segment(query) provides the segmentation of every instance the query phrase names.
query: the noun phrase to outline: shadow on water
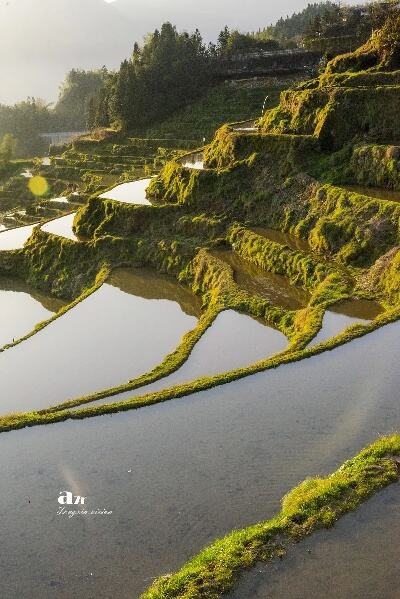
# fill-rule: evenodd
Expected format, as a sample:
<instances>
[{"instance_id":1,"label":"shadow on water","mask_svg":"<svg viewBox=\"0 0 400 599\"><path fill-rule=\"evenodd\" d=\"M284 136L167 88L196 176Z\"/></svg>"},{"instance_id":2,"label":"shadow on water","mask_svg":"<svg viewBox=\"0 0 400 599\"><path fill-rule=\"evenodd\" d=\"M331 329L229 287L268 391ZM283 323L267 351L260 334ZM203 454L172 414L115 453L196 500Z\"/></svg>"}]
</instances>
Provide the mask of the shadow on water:
<instances>
[{"instance_id":1,"label":"shadow on water","mask_svg":"<svg viewBox=\"0 0 400 599\"><path fill-rule=\"evenodd\" d=\"M29 286L20 280L6 277L0 277L0 347L12 342L27 334L39 323L49 318L66 304L64 301L48 296L41 292Z\"/></svg>"},{"instance_id":2,"label":"shadow on water","mask_svg":"<svg viewBox=\"0 0 400 599\"><path fill-rule=\"evenodd\" d=\"M213 375L249 365L284 350L287 346L288 340L281 332L252 317L230 310L226 310L219 314L213 324L204 334L193 349L188 359L177 371L162 379L135 391L129 391L91 403L90 405L101 405L130 398L135 395L141 395L183 383L193 381L200 377Z\"/></svg>"},{"instance_id":3,"label":"shadow on water","mask_svg":"<svg viewBox=\"0 0 400 599\"><path fill-rule=\"evenodd\" d=\"M313 346L337 335L350 326L357 323L364 324L374 320L377 316L383 312L383 308L376 302L362 299L344 301L333 305L325 312L321 329L309 345Z\"/></svg>"},{"instance_id":4,"label":"shadow on water","mask_svg":"<svg viewBox=\"0 0 400 599\"><path fill-rule=\"evenodd\" d=\"M310 294L306 291L299 287L292 285L286 277L267 271L250 262L245 260L233 251L227 250L218 250L211 253L231 266L234 272L234 278L238 286L252 294L259 295L275 305L286 309L295 310L306 306L310 298Z\"/></svg>"},{"instance_id":5,"label":"shadow on water","mask_svg":"<svg viewBox=\"0 0 400 599\"><path fill-rule=\"evenodd\" d=\"M292 249L302 251L306 253L311 251L310 247L307 241L297 236L274 229L262 227L254 227L252 230L256 233L274 242L284 245L286 245Z\"/></svg>"},{"instance_id":6,"label":"shadow on water","mask_svg":"<svg viewBox=\"0 0 400 599\"><path fill-rule=\"evenodd\" d=\"M178 303L183 311L190 316L200 317L201 311L201 302L200 298L193 294L188 288L181 285L172 277L144 268L138 269L120 269L113 271L106 283L118 288L125 293L151 300L167 300Z\"/></svg>"},{"instance_id":7,"label":"shadow on water","mask_svg":"<svg viewBox=\"0 0 400 599\"><path fill-rule=\"evenodd\" d=\"M308 539L292 547L285 559L273 562L268 565L260 564L244 576L235 592L227 595L227 599L305 599L334 599L338 597L350 599L394 599L399 596L398 589L399 556L398 543L400 532L400 489L398 484L389 487L363 505L358 510L343 517L332 529L318 532Z\"/></svg>"},{"instance_id":8,"label":"shadow on water","mask_svg":"<svg viewBox=\"0 0 400 599\"><path fill-rule=\"evenodd\" d=\"M0 356L0 378L2 386L0 401L0 413L43 408L67 399L125 382L157 365L179 342L183 334L194 327L197 322L196 314L199 307L195 297L191 305L189 299L185 294L185 310L180 306L178 293L173 301L172 282L168 288L165 278L161 276L158 290L155 280L147 274L145 283L138 285L138 271L115 273L112 284L106 283L97 291L61 317L20 345L9 350ZM163 293L164 285L169 291ZM116 286L117 281L121 287Z\"/></svg>"},{"instance_id":9,"label":"shadow on water","mask_svg":"<svg viewBox=\"0 0 400 599\"><path fill-rule=\"evenodd\" d=\"M345 190L377 199L389 201L400 202L400 191L387 190L379 188L353 185L348 185L344 186L340 186Z\"/></svg>"},{"instance_id":10,"label":"shadow on water","mask_svg":"<svg viewBox=\"0 0 400 599\"><path fill-rule=\"evenodd\" d=\"M183 167L190 169L200 170L204 170L204 161L203 152L195 152L191 154L183 157L180 161Z\"/></svg>"},{"instance_id":11,"label":"shadow on water","mask_svg":"<svg viewBox=\"0 0 400 599\"><path fill-rule=\"evenodd\" d=\"M398 425L398 392L400 381L398 362L400 321L331 351L195 395L130 412L0 434L0 470L2 474L1 513L8 515L2 522L2 598L38 596L44 599L80 599L84 597L131 599L139 596L155 577L175 570L204 546L230 531L272 517L279 509L281 496L308 476L327 475L379 435L393 431ZM48 387L54 400L57 380L65 370L71 379L75 376L68 362L75 351L88 369L108 370L122 355L112 356L108 366L100 357L112 340L97 339L99 365L87 365L83 330L74 348L64 346L62 337L51 349L56 358L49 365ZM394 553L398 554L398 541L386 524L385 513L378 512L373 529L366 530L358 549L365 557L369 545L376 549L374 566L391 565ZM57 517L57 496L64 489L85 496L88 509L104 507L114 513L103 517ZM342 573L333 562L332 572L350 581L353 563L361 566L356 552L347 551L347 544L355 541L362 526L360 519L350 535L339 538L337 555L343 552ZM320 573L317 567L301 580L302 567L297 572L298 597L309 597L308 590ZM398 592L397 564L386 585L373 597L394 598ZM35 371L25 371L32 353L14 374L14 382L30 377L29 393L35 390ZM376 571L366 559L365 580L374 590ZM96 314L96 327L107 317L107 309ZM112 300L108 309L117 314L121 307ZM322 561L321 574L329 571L330 561ZM375 540L386 536L389 542L376 544ZM325 535L335 535L341 523ZM312 550L310 559L314 565L317 552ZM339 587L333 583L331 597ZM346 597L364 597L355 593ZM295 550L303 551L301 544Z\"/></svg>"}]
</instances>

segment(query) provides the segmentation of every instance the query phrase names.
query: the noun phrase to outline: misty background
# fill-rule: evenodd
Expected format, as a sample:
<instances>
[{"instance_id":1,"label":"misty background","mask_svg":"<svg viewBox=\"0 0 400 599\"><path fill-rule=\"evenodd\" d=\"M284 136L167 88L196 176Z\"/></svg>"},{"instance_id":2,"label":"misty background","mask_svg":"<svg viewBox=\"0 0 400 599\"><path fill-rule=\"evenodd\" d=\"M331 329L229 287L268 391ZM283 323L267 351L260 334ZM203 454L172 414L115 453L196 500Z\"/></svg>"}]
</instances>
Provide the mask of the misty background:
<instances>
[{"instance_id":1,"label":"misty background","mask_svg":"<svg viewBox=\"0 0 400 599\"><path fill-rule=\"evenodd\" d=\"M302 10L308 3L304 0L287 0L283 3L275 3L258 0L235 1L229 0L202 0L198 2L183 0L116 0L109 2L102 0L0 0L0 104L10 104L34 96L52 102L57 100L59 87L67 72L73 68L92 69L105 65L109 68L116 68L122 60L130 55L135 41L141 42L146 34L161 26L162 22L169 21L181 29L190 30L199 29L206 41L215 41L220 30L225 26L243 31L256 31L295 11Z\"/></svg>"}]
</instances>

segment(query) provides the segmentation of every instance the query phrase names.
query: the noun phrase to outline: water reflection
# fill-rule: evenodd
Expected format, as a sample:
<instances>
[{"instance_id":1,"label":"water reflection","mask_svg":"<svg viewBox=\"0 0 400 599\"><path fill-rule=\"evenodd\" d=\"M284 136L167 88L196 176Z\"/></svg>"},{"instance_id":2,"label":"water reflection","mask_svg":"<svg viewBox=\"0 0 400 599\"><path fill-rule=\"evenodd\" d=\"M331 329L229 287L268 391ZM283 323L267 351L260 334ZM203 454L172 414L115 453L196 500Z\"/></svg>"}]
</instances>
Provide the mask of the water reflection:
<instances>
[{"instance_id":1,"label":"water reflection","mask_svg":"<svg viewBox=\"0 0 400 599\"><path fill-rule=\"evenodd\" d=\"M78 241L77 237L73 231L73 224L76 213L73 213L48 222L42 225L41 229L45 232L60 236L74 241Z\"/></svg>"},{"instance_id":2,"label":"water reflection","mask_svg":"<svg viewBox=\"0 0 400 599\"><path fill-rule=\"evenodd\" d=\"M252 229L256 233L266 238L271 241L284 245L286 245L292 249L302 251L306 253L310 252L310 247L307 241L301 238L291 234L274 229L263 227L256 227Z\"/></svg>"},{"instance_id":3,"label":"water reflection","mask_svg":"<svg viewBox=\"0 0 400 599\"><path fill-rule=\"evenodd\" d=\"M202 170L204 169L204 163L203 152L196 152L182 158L181 162L182 166L189 169Z\"/></svg>"},{"instance_id":4,"label":"water reflection","mask_svg":"<svg viewBox=\"0 0 400 599\"><path fill-rule=\"evenodd\" d=\"M274 305L287 309L295 310L306 306L310 298L310 294L299 287L292 285L286 277L269 272L248 261L243 259L237 253L227 250L213 251L213 254L228 264L233 268L235 280L239 286L252 294L258 295L266 299Z\"/></svg>"},{"instance_id":5,"label":"water reflection","mask_svg":"<svg viewBox=\"0 0 400 599\"><path fill-rule=\"evenodd\" d=\"M398 596L398 540L400 532L400 514L399 509L400 491L398 483L382 491L360 507L355 513L350 513L337 522L333 529L321 531L292 548L284 560L272 563L268 565L262 564L245 575L235 592L228 595L228 599L247 599L251 597L255 599L302 599L306 597L310 599L334 599L338 597L374 599L393 599Z\"/></svg>"},{"instance_id":6,"label":"water reflection","mask_svg":"<svg viewBox=\"0 0 400 599\"><path fill-rule=\"evenodd\" d=\"M315 345L339 334L351 325L356 323L365 324L376 318L379 314L383 312L383 308L376 302L367 300L359 299L361 300L349 300L341 302L329 307L324 316L321 330L309 345Z\"/></svg>"},{"instance_id":7,"label":"water reflection","mask_svg":"<svg viewBox=\"0 0 400 599\"><path fill-rule=\"evenodd\" d=\"M208 329L196 345L185 364L176 372L152 384L133 392L129 391L118 395L113 398L106 398L90 405L98 405L126 399L136 395L140 395L194 380L203 376L209 376L249 365L284 350L288 343L287 338L280 332L250 317L231 310L227 310L219 314L212 326Z\"/></svg>"},{"instance_id":8,"label":"water reflection","mask_svg":"<svg viewBox=\"0 0 400 599\"><path fill-rule=\"evenodd\" d=\"M400 201L400 191L387 190L379 188L362 186L354 185L347 185L341 187L348 191L356 193L370 197L382 200L398 202Z\"/></svg>"},{"instance_id":9,"label":"water reflection","mask_svg":"<svg viewBox=\"0 0 400 599\"><path fill-rule=\"evenodd\" d=\"M120 184L111 190L106 192L100 196L101 198L110 199L126 203L140 205L152 205L146 196L146 191L152 179L149 178L136 181Z\"/></svg>"},{"instance_id":10,"label":"water reflection","mask_svg":"<svg viewBox=\"0 0 400 599\"><path fill-rule=\"evenodd\" d=\"M2 597L30 597L34 588L37 596L54 599L77 599L83 597L130 599L139 596L155 577L175 570L204 546L228 532L271 517L279 508L281 496L308 476L328 474L378 436L397 428L399 375L398 354L400 323L396 323L327 353L188 397L132 412L0 434L0 470L2 474L1 512L8 515L2 522ZM63 520L56 516L58 492L75 484L87 498L89 508L106 507L114 511L111 518ZM397 525L386 544L373 541L390 532L380 512L373 531L362 538L361 555L366 555L369 545L376 549L374 567L365 559L365 575L373 584L377 564L391 563L390 555L398 554ZM76 351L87 368L109 369L122 355L94 366L87 363L86 346L78 339L74 348L61 340L54 348L56 372L46 383L55 397L57 379L65 370L75 377L68 362ZM345 578L358 561L357 552L347 551L343 542L344 559L342 574L333 562L332 571ZM30 378L30 391L35 391L35 370L27 372L20 369L13 379ZM319 571L317 567L304 580L309 586ZM100 339L98 357L108 348ZM113 302L108 308L118 314L119 306ZM103 310L97 321L102 323L108 312ZM398 579L396 565L391 578ZM297 584L303 572L298 568ZM377 531L382 521L382 535Z\"/></svg>"},{"instance_id":11,"label":"water reflection","mask_svg":"<svg viewBox=\"0 0 400 599\"><path fill-rule=\"evenodd\" d=\"M153 280L153 288L141 296L136 272L129 282L129 272L120 275L116 274L111 281L73 309L25 342L0 356L0 379L2 383L0 402L1 413L44 407L80 395L125 382L157 365L177 345L183 334L194 327L197 321L196 317L187 315L179 304L179 297L174 301L158 298L170 298L173 294L171 289L164 293L165 279L161 278L158 291ZM194 299L192 313L198 310ZM158 299L146 299L150 295ZM186 309L190 302L186 297Z\"/></svg>"},{"instance_id":12,"label":"water reflection","mask_svg":"<svg viewBox=\"0 0 400 599\"><path fill-rule=\"evenodd\" d=\"M0 251L22 249L29 238L32 234L34 228L38 223L30 225L7 230L0 232Z\"/></svg>"},{"instance_id":13,"label":"water reflection","mask_svg":"<svg viewBox=\"0 0 400 599\"><path fill-rule=\"evenodd\" d=\"M31 331L40 322L47 319L60 309L66 303L61 300L49 297L34 289L19 280L4 277L0 277L0 347L12 342L22 337Z\"/></svg>"}]
</instances>

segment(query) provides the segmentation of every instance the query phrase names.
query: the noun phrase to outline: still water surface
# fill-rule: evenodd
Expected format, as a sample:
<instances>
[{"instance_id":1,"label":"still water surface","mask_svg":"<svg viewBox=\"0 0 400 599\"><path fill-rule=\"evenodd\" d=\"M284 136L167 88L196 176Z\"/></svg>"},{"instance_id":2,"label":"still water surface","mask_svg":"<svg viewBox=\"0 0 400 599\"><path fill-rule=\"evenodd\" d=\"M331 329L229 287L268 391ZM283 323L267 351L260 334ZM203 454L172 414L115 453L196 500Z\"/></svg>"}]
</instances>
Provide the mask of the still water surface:
<instances>
[{"instance_id":1,"label":"still water surface","mask_svg":"<svg viewBox=\"0 0 400 599\"><path fill-rule=\"evenodd\" d=\"M377 494L355 512L347 515L340 520L333 529L319 532L290 550L285 559L268 565L260 564L244 576L238 587L227 599L321 599L337 599L340 595L340 599L395 599L399 597L398 586L399 578L400 494L399 484L395 484Z\"/></svg>"},{"instance_id":2,"label":"still water surface","mask_svg":"<svg viewBox=\"0 0 400 599\"><path fill-rule=\"evenodd\" d=\"M288 278L265 270L249 261L245 260L233 251L225 250L211 252L213 255L219 258L231 266L233 270L236 283L242 288L252 294L258 295L264 298L274 305L293 310L299 309L306 306L310 298L310 294L301 288L291 284Z\"/></svg>"},{"instance_id":3,"label":"still water surface","mask_svg":"<svg viewBox=\"0 0 400 599\"><path fill-rule=\"evenodd\" d=\"M48 222L42 225L41 229L46 232L66 238L74 241L78 241L78 239L73 231L73 224L76 213L72 213L67 215Z\"/></svg>"},{"instance_id":4,"label":"still water surface","mask_svg":"<svg viewBox=\"0 0 400 599\"><path fill-rule=\"evenodd\" d=\"M395 191L372 187L359 186L355 185L351 185L347 186L342 187L348 191L364 195L370 197L382 200L398 202L400 201L400 191Z\"/></svg>"},{"instance_id":5,"label":"still water surface","mask_svg":"<svg viewBox=\"0 0 400 599\"><path fill-rule=\"evenodd\" d=\"M204 163L203 152L196 152L184 157L181 161L182 166L189 169L202 170L204 169Z\"/></svg>"},{"instance_id":6,"label":"still water surface","mask_svg":"<svg viewBox=\"0 0 400 599\"><path fill-rule=\"evenodd\" d=\"M175 293L176 301L171 301L172 291L164 290L165 277L147 275L152 285L145 295L141 290L144 285L143 281L136 287L137 274L130 275L130 270L113 277L95 293L31 338L0 356L0 378L1 384L0 413L47 407L60 401L124 382L158 364L178 343L183 334L195 326L197 320L196 316L187 314L188 296L184 307L179 304L179 292ZM194 298L192 315L197 308Z\"/></svg>"},{"instance_id":7,"label":"still water surface","mask_svg":"<svg viewBox=\"0 0 400 599\"><path fill-rule=\"evenodd\" d=\"M2 598L31 598L33 588L37 597L46 599L135 598L156 576L176 569L205 545L228 531L268 518L278 510L281 496L307 476L327 474L381 434L398 428L400 372L398 366L400 323L396 323L324 354L188 397L132 412L0 434L0 469L2 474L1 513L8 515L2 522ZM86 496L88 508L106 507L114 513L107 517L67 519L56 515L58 494L65 489ZM61 343L54 345L59 371L70 370L71 347L66 354ZM393 542L378 546L382 568L399 545ZM387 599L395 597L399 587L393 574L380 597ZM365 584L374 582L374 569L365 568ZM28 373L32 391L35 387L34 371ZM85 351L78 342L74 350L84 357ZM374 537L367 533L365 543L374 544ZM51 377L47 385L55 385Z\"/></svg>"},{"instance_id":8,"label":"still water surface","mask_svg":"<svg viewBox=\"0 0 400 599\"><path fill-rule=\"evenodd\" d=\"M146 198L146 190L152 179L148 178L140 180L121 184L111 190L106 192L100 196L102 198L115 200L126 203L141 205L151 205L150 201Z\"/></svg>"},{"instance_id":9,"label":"still water surface","mask_svg":"<svg viewBox=\"0 0 400 599\"><path fill-rule=\"evenodd\" d=\"M41 292L33 289L21 281L4 277L0 277L0 348L6 344L18 339L28 333L39 323L49 318L64 305L63 301L47 297Z\"/></svg>"},{"instance_id":10,"label":"still water surface","mask_svg":"<svg viewBox=\"0 0 400 599\"><path fill-rule=\"evenodd\" d=\"M23 247L31 235L35 226L37 226L37 222L36 224L20 227L0 232L0 251L20 249Z\"/></svg>"},{"instance_id":11,"label":"still water surface","mask_svg":"<svg viewBox=\"0 0 400 599\"><path fill-rule=\"evenodd\" d=\"M209 376L249 365L284 350L288 344L287 338L280 332L249 316L231 310L227 310L218 315L211 327L207 330L195 346L188 359L177 371L166 377L133 392L129 391L110 398L110 397L94 402L90 405L99 405L130 398L135 395L141 395L186 382L193 381L203 376Z\"/></svg>"},{"instance_id":12,"label":"still water surface","mask_svg":"<svg viewBox=\"0 0 400 599\"><path fill-rule=\"evenodd\" d=\"M329 307L324 315L321 329L310 344L310 346L318 344L329 339L339 334L353 324L365 324L375 319L383 310L381 306L376 302L362 299L357 300L349 300L341 302Z\"/></svg>"}]
</instances>

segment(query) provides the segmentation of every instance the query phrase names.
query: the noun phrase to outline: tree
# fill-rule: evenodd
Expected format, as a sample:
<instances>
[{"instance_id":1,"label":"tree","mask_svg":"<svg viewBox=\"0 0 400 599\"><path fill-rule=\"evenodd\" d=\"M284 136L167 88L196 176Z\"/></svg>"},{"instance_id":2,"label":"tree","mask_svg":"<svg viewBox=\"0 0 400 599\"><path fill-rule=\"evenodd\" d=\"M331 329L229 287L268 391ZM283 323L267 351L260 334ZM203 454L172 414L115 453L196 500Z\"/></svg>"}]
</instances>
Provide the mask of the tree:
<instances>
[{"instance_id":1,"label":"tree","mask_svg":"<svg viewBox=\"0 0 400 599\"><path fill-rule=\"evenodd\" d=\"M76 69L72 69L67 75L63 83L60 88L59 99L54 109L53 120L55 127L62 130L80 130L85 129L89 119L89 107L92 100L103 86L108 76L108 72L105 66L101 69L88 71Z\"/></svg>"},{"instance_id":2,"label":"tree","mask_svg":"<svg viewBox=\"0 0 400 599\"><path fill-rule=\"evenodd\" d=\"M15 137L11 134L7 133L3 137L0 143L0 158L4 163L9 163L13 156L15 151L16 145L16 141Z\"/></svg>"},{"instance_id":3,"label":"tree","mask_svg":"<svg viewBox=\"0 0 400 599\"><path fill-rule=\"evenodd\" d=\"M117 125L126 130L144 126L153 121L161 119L197 96L211 82L210 55L203 42L201 35L198 30L191 34L184 32L180 34L171 23L164 23L160 30L156 29L153 33L147 36L142 48L136 43L130 58L122 62L119 71L114 75L110 75L96 97L95 106L92 102L90 111L91 115L90 120L96 126L104 126L104 123Z\"/></svg>"}]
</instances>

